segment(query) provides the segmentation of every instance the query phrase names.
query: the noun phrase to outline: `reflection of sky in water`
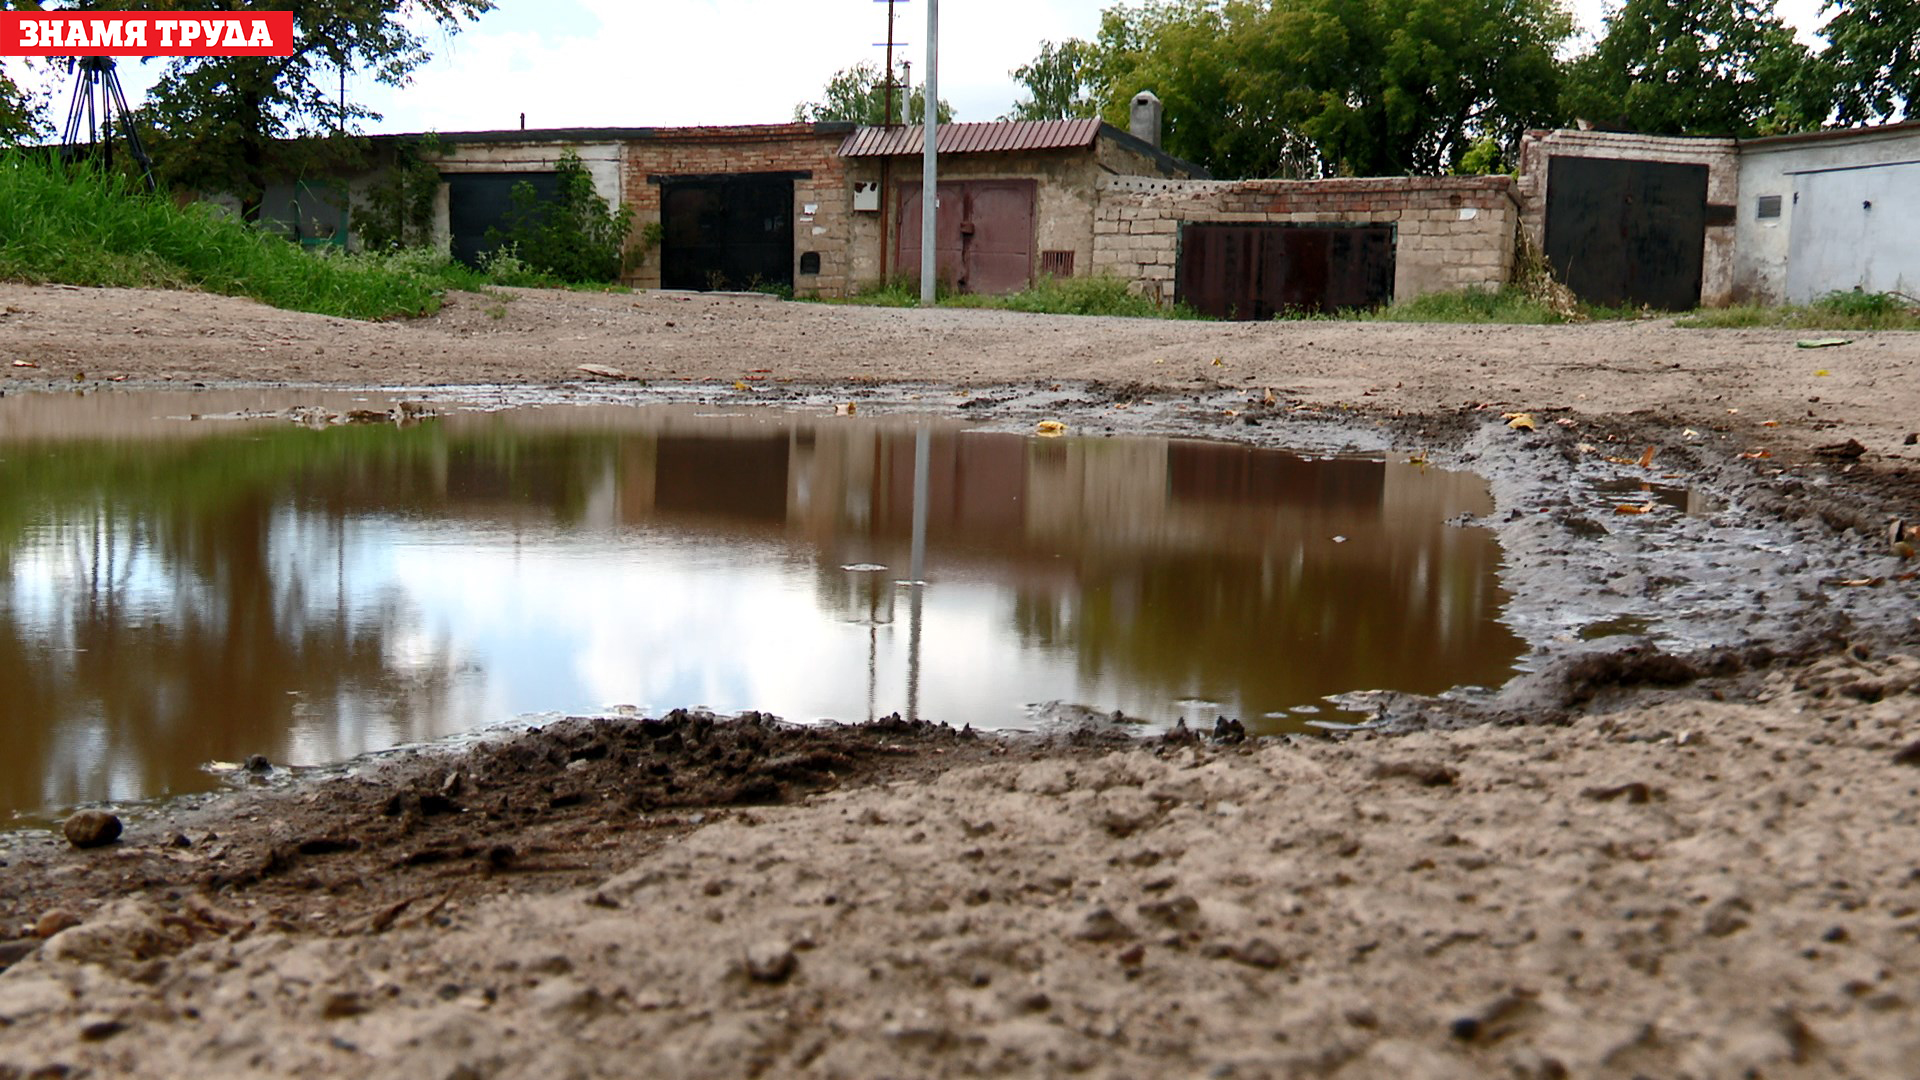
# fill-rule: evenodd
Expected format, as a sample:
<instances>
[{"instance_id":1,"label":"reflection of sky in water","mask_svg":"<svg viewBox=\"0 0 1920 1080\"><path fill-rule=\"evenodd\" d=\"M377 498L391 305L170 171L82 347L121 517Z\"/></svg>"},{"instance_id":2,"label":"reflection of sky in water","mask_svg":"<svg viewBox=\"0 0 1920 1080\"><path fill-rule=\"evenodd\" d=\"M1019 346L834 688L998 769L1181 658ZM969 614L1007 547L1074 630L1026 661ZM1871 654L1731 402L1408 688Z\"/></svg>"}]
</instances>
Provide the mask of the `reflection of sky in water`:
<instances>
[{"instance_id":1,"label":"reflection of sky in water","mask_svg":"<svg viewBox=\"0 0 1920 1080\"><path fill-rule=\"evenodd\" d=\"M402 430L286 431L150 447L137 442L6 454L0 464L0 707L16 754L0 762L0 812L204 788L200 763L261 753L292 764L318 764L540 713L704 705L725 713L756 708L799 721L902 713L985 728L1032 726L1034 704L1059 701L1162 723L1237 714L1254 723L1333 693L1381 686L1423 692L1503 679L1520 645L1498 624L1497 549L1485 533L1442 523L1489 506L1474 478L1377 462L1310 463L1275 451L1164 440L1032 439L939 426L932 439L927 589L906 588L915 442L908 423L700 420L649 410L622 410L610 428L521 431L559 410ZM840 569L869 561L889 568L872 574Z\"/></svg>"}]
</instances>

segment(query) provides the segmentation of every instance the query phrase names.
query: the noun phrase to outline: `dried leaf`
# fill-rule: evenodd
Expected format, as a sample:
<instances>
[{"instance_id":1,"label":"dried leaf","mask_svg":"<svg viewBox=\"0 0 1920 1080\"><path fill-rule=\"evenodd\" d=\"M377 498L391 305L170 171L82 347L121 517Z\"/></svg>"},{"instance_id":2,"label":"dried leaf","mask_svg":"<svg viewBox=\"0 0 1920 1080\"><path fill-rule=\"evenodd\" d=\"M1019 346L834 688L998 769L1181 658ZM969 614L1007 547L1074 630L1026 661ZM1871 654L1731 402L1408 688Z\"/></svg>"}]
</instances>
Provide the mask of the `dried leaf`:
<instances>
[{"instance_id":1,"label":"dried leaf","mask_svg":"<svg viewBox=\"0 0 1920 1080\"><path fill-rule=\"evenodd\" d=\"M1219 367L1224 365L1223 358L1217 357L1212 360L1212 366Z\"/></svg>"},{"instance_id":2,"label":"dried leaf","mask_svg":"<svg viewBox=\"0 0 1920 1080\"><path fill-rule=\"evenodd\" d=\"M1831 375L1830 371L1826 369L1818 369L1813 374L1817 377L1827 377Z\"/></svg>"},{"instance_id":3,"label":"dried leaf","mask_svg":"<svg viewBox=\"0 0 1920 1080\"><path fill-rule=\"evenodd\" d=\"M1770 420L1768 421L1763 421L1761 426L1770 428L1779 426L1779 422Z\"/></svg>"},{"instance_id":4,"label":"dried leaf","mask_svg":"<svg viewBox=\"0 0 1920 1080\"><path fill-rule=\"evenodd\" d=\"M1651 512L1654 508L1652 504L1618 504L1614 510L1614 514L1627 515L1643 515Z\"/></svg>"},{"instance_id":5,"label":"dried leaf","mask_svg":"<svg viewBox=\"0 0 1920 1080\"><path fill-rule=\"evenodd\" d=\"M1271 388L1266 390L1262 399L1262 404L1269 406L1273 406L1276 402L1276 396Z\"/></svg>"},{"instance_id":6,"label":"dried leaf","mask_svg":"<svg viewBox=\"0 0 1920 1080\"><path fill-rule=\"evenodd\" d=\"M24 360L14 360L11 366L15 368L33 368L37 369L40 366L35 362Z\"/></svg>"},{"instance_id":7,"label":"dried leaf","mask_svg":"<svg viewBox=\"0 0 1920 1080\"><path fill-rule=\"evenodd\" d=\"M1036 434L1041 437L1059 437L1065 434L1067 425L1058 421L1042 421L1037 425Z\"/></svg>"},{"instance_id":8,"label":"dried leaf","mask_svg":"<svg viewBox=\"0 0 1920 1080\"><path fill-rule=\"evenodd\" d=\"M1796 347L1803 349L1815 349L1836 347L1851 344L1853 339L1834 337L1829 338L1805 339L1796 341Z\"/></svg>"},{"instance_id":9,"label":"dried leaf","mask_svg":"<svg viewBox=\"0 0 1920 1080\"><path fill-rule=\"evenodd\" d=\"M1509 415L1507 426L1512 429L1518 430L1533 431L1537 430L1533 417L1527 413L1517 413Z\"/></svg>"},{"instance_id":10,"label":"dried leaf","mask_svg":"<svg viewBox=\"0 0 1920 1080\"><path fill-rule=\"evenodd\" d=\"M1638 460L1636 464L1641 467L1649 467L1653 461L1657 453L1657 448L1653 447L1648 447Z\"/></svg>"},{"instance_id":11,"label":"dried leaf","mask_svg":"<svg viewBox=\"0 0 1920 1080\"><path fill-rule=\"evenodd\" d=\"M1865 578L1837 580L1834 584L1844 587L1877 587L1885 583L1885 577L1871 577Z\"/></svg>"},{"instance_id":12,"label":"dried leaf","mask_svg":"<svg viewBox=\"0 0 1920 1080\"><path fill-rule=\"evenodd\" d=\"M747 391L751 389L749 385L745 382L736 380L733 384L733 389L740 391Z\"/></svg>"},{"instance_id":13,"label":"dried leaf","mask_svg":"<svg viewBox=\"0 0 1920 1080\"><path fill-rule=\"evenodd\" d=\"M1759 448L1739 455L1740 459L1755 460L1769 459L1773 457L1772 453L1768 450L1764 448Z\"/></svg>"},{"instance_id":14,"label":"dried leaf","mask_svg":"<svg viewBox=\"0 0 1920 1080\"><path fill-rule=\"evenodd\" d=\"M852 416L856 414L857 408L856 403L850 402L835 406L835 415L842 416Z\"/></svg>"}]
</instances>

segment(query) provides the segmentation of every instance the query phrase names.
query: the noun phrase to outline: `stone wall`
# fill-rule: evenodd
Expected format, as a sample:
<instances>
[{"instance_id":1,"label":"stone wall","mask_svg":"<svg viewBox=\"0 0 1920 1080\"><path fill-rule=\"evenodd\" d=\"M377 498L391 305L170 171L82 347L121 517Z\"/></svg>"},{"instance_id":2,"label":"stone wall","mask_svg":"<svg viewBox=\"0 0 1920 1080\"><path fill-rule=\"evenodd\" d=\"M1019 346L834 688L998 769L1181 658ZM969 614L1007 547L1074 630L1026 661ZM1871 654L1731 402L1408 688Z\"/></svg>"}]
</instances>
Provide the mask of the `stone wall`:
<instances>
[{"instance_id":1,"label":"stone wall","mask_svg":"<svg viewBox=\"0 0 1920 1080\"><path fill-rule=\"evenodd\" d=\"M847 132L843 126L824 131L809 123L736 127L697 127L662 129L625 141L623 198L635 212L633 237L637 242L647 225L661 221L661 185L651 177L778 172L809 172L812 176L794 181L794 280L796 294L836 297L846 294L850 281L851 188L845 161L836 153ZM660 254L656 247L625 277L626 284L643 288L660 287ZM818 274L800 274L800 258L809 251L821 255Z\"/></svg>"},{"instance_id":2,"label":"stone wall","mask_svg":"<svg viewBox=\"0 0 1920 1080\"><path fill-rule=\"evenodd\" d=\"M1181 225L1192 223L1311 223L1365 225L1391 224L1395 229L1395 299L1471 286L1498 287L1510 280L1518 212L1509 177L1475 177L1339 179L1315 181L1171 181L1129 177L1105 177L1094 224L1094 271L1119 275L1164 304L1173 302Z\"/></svg>"},{"instance_id":3,"label":"stone wall","mask_svg":"<svg viewBox=\"0 0 1920 1080\"><path fill-rule=\"evenodd\" d=\"M1516 181L1516 193L1525 210L1523 225L1536 250L1545 250L1545 216L1551 160L1555 157L1604 158L1682 164L1701 164L1708 167L1707 203L1732 206L1740 200L1739 144L1732 138L1673 137L1589 131L1561 130L1549 132L1529 132L1522 142L1520 173ZM1736 231L1732 222L1706 227L1700 303L1704 306L1725 306L1733 301L1735 277Z\"/></svg>"}]
</instances>

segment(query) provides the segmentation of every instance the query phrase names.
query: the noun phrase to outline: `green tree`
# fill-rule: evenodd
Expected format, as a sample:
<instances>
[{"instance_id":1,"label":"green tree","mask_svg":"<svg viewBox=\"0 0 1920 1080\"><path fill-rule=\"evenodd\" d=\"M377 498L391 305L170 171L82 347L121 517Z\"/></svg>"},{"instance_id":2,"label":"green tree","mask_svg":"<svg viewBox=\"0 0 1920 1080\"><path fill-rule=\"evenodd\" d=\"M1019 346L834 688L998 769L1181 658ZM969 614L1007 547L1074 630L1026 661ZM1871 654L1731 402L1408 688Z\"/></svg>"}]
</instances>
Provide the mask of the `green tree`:
<instances>
[{"instance_id":1,"label":"green tree","mask_svg":"<svg viewBox=\"0 0 1920 1080\"><path fill-rule=\"evenodd\" d=\"M522 181L510 191L510 206L503 229L489 229L485 240L491 249L506 249L536 270L573 283L612 282L620 275L634 211L629 207L614 208L596 191L591 175L577 153L569 148L556 166L557 188L554 198L542 201L532 184Z\"/></svg>"},{"instance_id":2,"label":"green tree","mask_svg":"<svg viewBox=\"0 0 1920 1080\"><path fill-rule=\"evenodd\" d=\"M338 99L338 72L344 67L396 88L409 82L412 72L432 57L420 29L427 22L449 35L494 7L493 0L276 0L261 6L294 12L293 55L286 57L193 57L172 59L141 112L157 131L155 160L162 182L196 190L225 190L241 198L245 218L256 219L263 190L275 172L297 173L319 158L346 156L357 149L344 137L289 146L277 140L350 132L381 115L365 105ZM247 6L250 0L120 0L91 6L152 10L199 10Z\"/></svg>"},{"instance_id":3,"label":"green tree","mask_svg":"<svg viewBox=\"0 0 1920 1080\"><path fill-rule=\"evenodd\" d=\"M1827 0L1821 10L1836 12L1821 30L1829 43L1821 58L1834 82L1837 118L1846 125L1915 118L1913 106L1920 97L1920 4L1910 0Z\"/></svg>"},{"instance_id":4,"label":"green tree","mask_svg":"<svg viewBox=\"0 0 1920 1080\"><path fill-rule=\"evenodd\" d=\"M1747 136L1818 126L1827 116L1832 88L1807 48L1794 41L1793 31L1776 15L1775 0L1629 0L1606 18L1604 34L1593 51L1571 63L1563 101L1564 111L1600 126L1657 134Z\"/></svg>"},{"instance_id":5,"label":"green tree","mask_svg":"<svg viewBox=\"0 0 1920 1080\"><path fill-rule=\"evenodd\" d=\"M1557 121L1559 70L1554 51L1571 35L1572 21L1559 0L1155 0L1139 7L1105 11L1092 78L1108 119L1122 124L1132 94L1150 88L1166 104L1166 149L1225 176L1386 175L1447 172L1482 136L1515 146L1523 130Z\"/></svg>"},{"instance_id":6,"label":"green tree","mask_svg":"<svg viewBox=\"0 0 1920 1080\"><path fill-rule=\"evenodd\" d=\"M864 61L836 73L825 86L820 100L801 103L795 107L793 117L796 122L852 122L865 125L882 125L889 122L886 111L887 94L884 78L879 65ZM915 87L907 96L904 123L919 124L924 122L925 87ZM952 122L954 115L951 105L943 99L939 104L937 120L942 124ZM896 89L894 96L895 122L901 122L901 93Z\"/></svg>"},{"instance_id":7,"label":"green tree","mask_svg":"<svg viewBox=\"0 0 1920 1080\"><path fill-rule=\"evenodd\" d=\"M43 104L21 89L4 71L0 71L0 146L15 146L32 141L47 132Z\"/></svg>"},{"instance_id":8,"label":"green tree","mask_svg":"<svg viewBox=\"0 0 1920 1080\"><path fill-rule=\"evenodd\" d=\"M1016 103L1004 120L1058 120L1093 117L1098 114L1100 103L1095 96L1099 74L1096 66L1098 55L1097 46L1079 39L1069 39L1061 43L1043 42L1038 56L1032 61L1013 70L1010 74L1026 91L1026 98Z\"/></svg>"}]
</instances>

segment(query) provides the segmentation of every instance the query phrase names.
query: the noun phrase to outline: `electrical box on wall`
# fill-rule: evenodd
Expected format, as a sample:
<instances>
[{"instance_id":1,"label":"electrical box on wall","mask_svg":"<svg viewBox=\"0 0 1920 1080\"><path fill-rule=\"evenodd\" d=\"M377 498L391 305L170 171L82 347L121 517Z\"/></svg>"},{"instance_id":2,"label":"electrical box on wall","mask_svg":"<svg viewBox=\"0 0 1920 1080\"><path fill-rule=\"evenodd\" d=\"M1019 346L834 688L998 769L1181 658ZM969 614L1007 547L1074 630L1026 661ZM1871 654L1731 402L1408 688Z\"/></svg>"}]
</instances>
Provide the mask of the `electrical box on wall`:
<instances>
[{"instance_id":1,"label":"electrical box on wall","mask_svg":"<svg viewBox=\"0 0 1920 1080\"><path fill-rule=\"evenodd\" d=\"M880 191L877 183L861 182L856 182L854 186L853 203L853 209L857 212L879 212L881 208L880 203Z\"/></svg>"}]
</instances>

